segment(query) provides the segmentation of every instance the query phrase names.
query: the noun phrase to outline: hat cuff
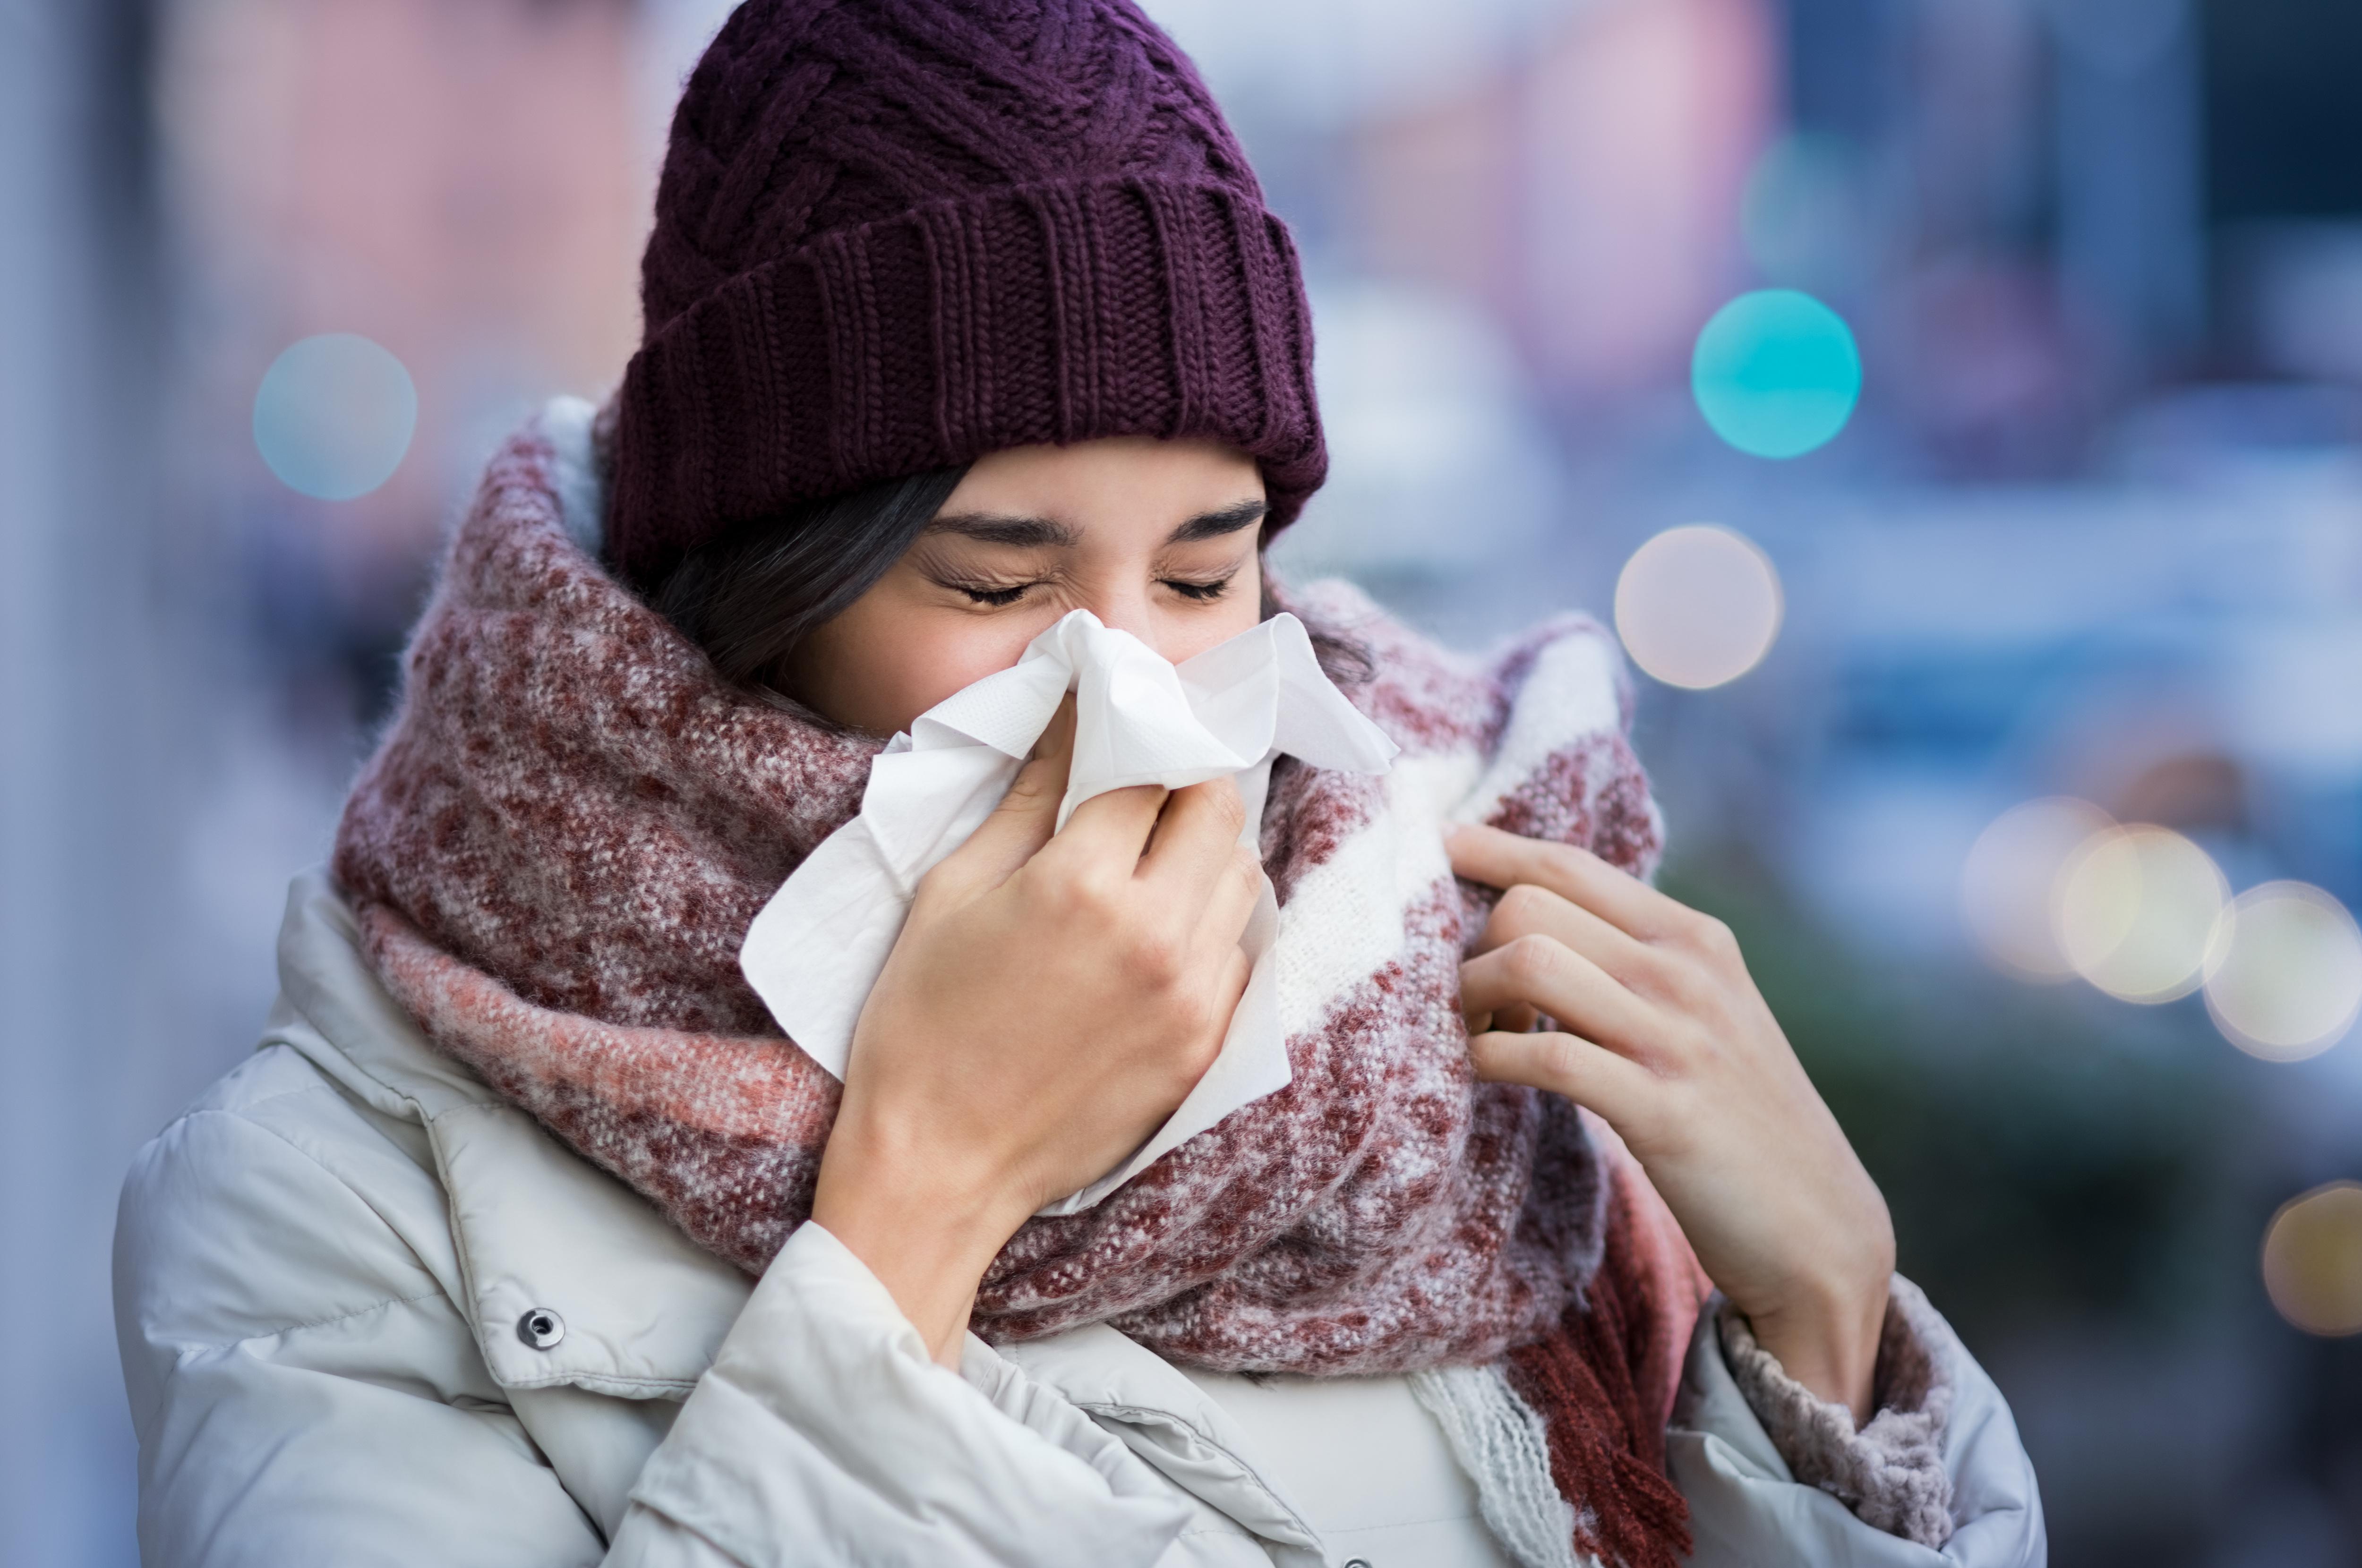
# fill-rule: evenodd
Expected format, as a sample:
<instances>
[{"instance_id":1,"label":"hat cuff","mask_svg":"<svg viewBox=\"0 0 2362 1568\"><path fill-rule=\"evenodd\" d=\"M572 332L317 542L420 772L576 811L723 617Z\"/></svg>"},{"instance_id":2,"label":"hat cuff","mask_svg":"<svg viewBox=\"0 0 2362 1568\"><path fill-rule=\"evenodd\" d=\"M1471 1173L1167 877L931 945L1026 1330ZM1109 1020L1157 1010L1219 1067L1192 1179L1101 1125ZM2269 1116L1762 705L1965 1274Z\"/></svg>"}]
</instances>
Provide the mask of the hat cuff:
<instances>
[{"instance_id":1,"label":"hat cuff","mask_svg":"<svg viewBox=\"0 0 2362 1568\"><path fill-rule=\"evenodd\" d=\"M631 360L619 396L609 556L625 578L654 582L689 550L734 525L868 484L959 464L1006 447L1126 435L1217 439L1256 458L1264 472L1272 529L1289 523L1326 472L1312 380L1311 327L1292 244L1283 223L1252 199L1220 184L1127 178L1007 187L835 232L732 279L663 325Z\"/></svg>"}]
</instances>

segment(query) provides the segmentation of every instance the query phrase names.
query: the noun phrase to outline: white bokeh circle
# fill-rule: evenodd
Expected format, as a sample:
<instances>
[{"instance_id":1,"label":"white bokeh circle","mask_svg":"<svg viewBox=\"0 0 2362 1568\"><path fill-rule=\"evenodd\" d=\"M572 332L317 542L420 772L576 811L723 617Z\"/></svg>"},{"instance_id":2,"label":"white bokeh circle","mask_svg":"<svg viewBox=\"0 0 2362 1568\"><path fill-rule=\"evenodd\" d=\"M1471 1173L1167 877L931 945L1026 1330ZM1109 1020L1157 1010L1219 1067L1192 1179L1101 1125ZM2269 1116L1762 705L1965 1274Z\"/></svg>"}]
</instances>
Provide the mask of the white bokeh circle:
<instances>
[{"instance_id":1,"label":"white bokeh circle","mask_svg":"<svg viewBox=\"0 0 2362 1568\"><path fill-rule=\"evenodd\" d=\"M1667 684L1697 690L1727 684L1757 667L1777 639L1784 609L1780 580L1770 558L1752 541L1725 526L1703 524L1675 527L1657 535L1636 550L1620 572L1613 605L1617 629L1628 655L1644 672Z\"/></svg>"}]
</instances>

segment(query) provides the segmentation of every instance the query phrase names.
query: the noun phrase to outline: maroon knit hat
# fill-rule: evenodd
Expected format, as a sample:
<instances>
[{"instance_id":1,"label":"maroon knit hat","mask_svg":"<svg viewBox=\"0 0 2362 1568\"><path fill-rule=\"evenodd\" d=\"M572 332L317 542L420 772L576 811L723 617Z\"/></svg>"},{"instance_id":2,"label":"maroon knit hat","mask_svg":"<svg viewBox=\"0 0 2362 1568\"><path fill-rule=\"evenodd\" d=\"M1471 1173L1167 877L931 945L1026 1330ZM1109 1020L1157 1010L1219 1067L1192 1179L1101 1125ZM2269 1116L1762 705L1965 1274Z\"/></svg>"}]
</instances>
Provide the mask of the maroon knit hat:
<instances>
[{"instance_id":1,"label":"maroon knit hat","mask_svg":"<svg viewBox=\"0 0 2362 1568\"><path fill-rule=\"evenodd\" d=\"M1216 438L1259 460L1275 529L1292 520L1327 469L1312 385L1310 320L1291 241L1187 58L1128 0L749 0L731 16L690 77L675 117L642 272L646 336L626 371L617 405L609 554L624 575L645 583L728 526L864 485L966 462L1002 447L1131 434Z\"/></svg>"}]
</instances>

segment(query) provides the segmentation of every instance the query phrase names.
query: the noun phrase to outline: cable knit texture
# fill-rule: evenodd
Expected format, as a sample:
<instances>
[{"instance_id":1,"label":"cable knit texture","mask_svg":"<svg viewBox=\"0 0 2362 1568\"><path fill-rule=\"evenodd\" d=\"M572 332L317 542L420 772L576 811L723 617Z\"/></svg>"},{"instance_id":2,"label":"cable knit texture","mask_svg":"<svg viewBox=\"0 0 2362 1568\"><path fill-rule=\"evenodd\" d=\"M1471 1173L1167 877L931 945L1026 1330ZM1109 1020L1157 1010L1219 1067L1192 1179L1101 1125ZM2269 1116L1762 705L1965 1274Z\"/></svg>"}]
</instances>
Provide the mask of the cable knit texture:
<instances>
[{"instance_id":1,"label":"cable knit texture","mask_svg":"<svg viewBox=\"0 0 2362 1568\"><path fill-rule=\"evenodd\" d=\"M1874 1377L1875 1415L1858 1431L1849 1408L1819 1399L1792 1378L1757 1342L1744 1316L1726 1300L1719 1308L1717 1328L1733 1378L1797 1479L1838 1496L1865 1523L1931 1548L1939 1548L1952 1534L1950 1484L1941 1447L1954 1388L1948 1353L1951 1333L1917 1287L1898 1275L1893 1279Z\"/></svg>"},{"instance_id":2,"label":"cable knit texture","mask_svg":"<svg viewBox=\"0 0 2362 1568\"><path fill-rule=\"evenodd\" d=\"M645 337L622 386L611 551L625 577L644 583L728 525L864 485L967 461L999 448L1128 434L1219 439L1260 461L1276 529L1292 519L1326 472L1311 375L1311 329L1293 244L1187 58L1128 0L749 0L732 15L690 78L674 120L643 271Z\"/></svg>"},{"instance_id":3,"label":"cable knit texture","mask_svg":"<svg viewBox=\"0 0 2362 1568\"><path fill-rule=\"evenodd\" d=\"M1645 874L1657 857L1660 822L1623 731L1629 712L1613 646L1592 622L1561 619L1481 664L1449 654L1387 620L1349 589L1334 584L1284 596L1294 612L1370 649L1379 674L1352 695L1405 749L1386 778L1276 767L1262 836L1281 912L1273 955L1294 1081L1189 1141L1087 1212L1028 1221L983 1278L973 1325L1000 1342L1106 1320L1167 1359L1219 1369L1352 1375L1532 1360L1549 1372L1518 1386L1548 1422L1553 1471L1581 1506L1578 1545L1610 1562L1668 1568L1687 1541L1683 1504L1662 1472L1661 1439L1675 1386L1658 1353L1694 1324L1703 1298L1661 1264L1688 1252L1638 1175L1562 1098L1472 1079L1457 972L1491 896L1454 881L1441 842L1446 814L1549 833ZM735 964L749 921L799 860L856 810L877 741L830 732L723 684L701 654L568 536L552 438L534 426L495 457L406 655L401 710L347 804L334 861L378 975L434 1040L583 1154L643 1192L705 1247L757 1272L806 1215L838 1095L837 1082L775 1031Z\"/></svg>"}]
</instances>

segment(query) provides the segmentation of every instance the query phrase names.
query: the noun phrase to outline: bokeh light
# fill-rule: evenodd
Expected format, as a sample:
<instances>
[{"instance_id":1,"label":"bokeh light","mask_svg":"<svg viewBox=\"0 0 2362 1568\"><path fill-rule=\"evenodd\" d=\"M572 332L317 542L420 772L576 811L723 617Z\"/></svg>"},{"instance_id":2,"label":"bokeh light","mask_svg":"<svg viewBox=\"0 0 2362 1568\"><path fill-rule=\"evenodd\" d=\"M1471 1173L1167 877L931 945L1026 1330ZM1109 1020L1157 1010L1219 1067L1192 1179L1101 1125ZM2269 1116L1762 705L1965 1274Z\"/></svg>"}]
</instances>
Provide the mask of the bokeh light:
<instances>
[{"instance_id":1,"label":"bokeh light","mask_svg":"<svg viewBox=\"0 0 2362 1568\"><path fill-rule=\"evenodd\" d=\"M2157 1004L2187 995L2202 983L2221 955L2229 885L2205 852L2183 835L2153 825L2103 829L2073 851L2058 875L2053 922L2060 950L2078 975L2111 996L2128 1001Z\"/></svg>"},{"instance_id":2,"label":"bokeh light","mask_svg":"<svg viewBox=\"0 0 2362 1568\"><path fill-rule=\"evenodd\" d=\"M2220 965L2205 982L2205 1005L2217 1026L2235 1045L2266 1060L2292 1061L2314 1055L2343 1039L2362 1010L2362 930L2338 900L2322 889L2296 881L2275 881L2247 890L2231 905L2228 941Z\"/></svg>"},{"instance_id":3,"label":"bokeh light","mask_svg":"<svg viewBox=\"0 0 2362 1568\"><path fill-rule=\"evenodd\" d=\"M2362 1184L2340 1180L2309 1191L2285 1204L2269 1221L2263 1242L2261 1264L2264 1285L2275 1308L2287 1321L2308 1333L2334 1337L2362 1332Z\"/></svg>"},{"instance_id":4,"label":"bokeh light","mask_svg":"<svg viewBox=\"0 0 2362 1568\"><path fill-rule=\"evenodd\" d=\"M1794 458L1826 444L1845 427L1858 401L1862 382L1862 366L1851 332L1838 314L1810 295L1789 288L1749 292L1726 304L1709 320L1696 340L1692 366L1693 392L1703 416L1718 436L1743 453L1772 458Z\"/></svg>"},{"instance_id":5,"label":"bokeh light","mask_svg":"<svg viewBox=\"0 0 2362 1568\"><path fill-rule=\"evenodd\" d=\"M1722 685L1746 673L1760 662L1777 638L1783 608L1778 576L1768 557L1744 536L1716 525L1694 525L1669 529L1648 541L1628 559L1617 580L1614 609L1617 628L1629 656L1646 673L1667 684L1695 690Z\"/></svg>"},{"instance_id":6,"label":"bokeh light","mask_svg":"<svg viewBox=\"0 0 2362 1568\"><path fill-rule=\"evenodd\" d=\"M2000 968L2021 978L2045 983L2074 978L2075 969L2061 946L2053 916L2055 895L2061 871L2078 848L2115 825L2106 812L2088 802L2064 796L2025 801L1997 817L1975 841L1964 864L1960 886L1962 918L1980 949Z\"/></svg>"},{"instance_id":7,"label":"bokeh light","mask_svg":"<svg viewBox=\"0 0 2362 1568\"><path fill-rule=\"evenodd\" d=\"M375 491L391 477L409 448L419 409L413 379L398 357L366 337L349 333L331 333L302 338L281 353L264 375L256 393L252 424L256 447L273 473L292 489L319 500L349 500Z\"/></svg>"}]
</instances>

